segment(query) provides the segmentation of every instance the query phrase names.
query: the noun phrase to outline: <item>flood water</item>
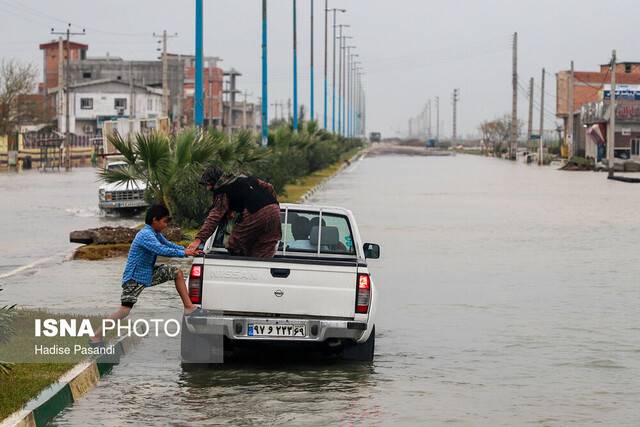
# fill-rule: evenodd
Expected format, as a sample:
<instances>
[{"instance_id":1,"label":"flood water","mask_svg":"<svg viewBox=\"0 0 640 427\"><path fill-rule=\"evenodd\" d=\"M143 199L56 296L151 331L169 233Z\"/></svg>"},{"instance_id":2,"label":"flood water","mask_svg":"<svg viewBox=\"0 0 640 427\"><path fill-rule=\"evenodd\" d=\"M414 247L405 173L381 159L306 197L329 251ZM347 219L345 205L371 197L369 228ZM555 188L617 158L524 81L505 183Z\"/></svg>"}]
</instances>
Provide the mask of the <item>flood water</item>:
<instances>
[{"instance_id":1,"label":"flood water","mask_svg":"<svg viewBox=\"0 0 640 427\"><path fill-rule=\"evenodd\" d=\"M351 166L314 197L314 203L342 206L354 211L364 240L382 244L383 259L369 262L379 294L375 363L369 365L326 363L263 364L257 363L186 373L178 362L177 341L144 340L98 387L55 419L58 426L181 425L331 425L597 425L635 426L640 424L640 241L640 187L606 180L605 174L571 173L470 156L442 158L388 156L366 159ZM27 177L38 192L10 190L23 178L1 176L3 241L4 271L54 252L71 248L65 241L67 230L110 220L74 213L95 207L95 185L84 171L75 173L53 185L49 176L35 175ZM123 258L101 262L51 261L3 279L0 299L31 307L48 307L65 310L88 308L107 313L118 304ZM178 309L179 300L171 286L166 285L142 294L140 309Z\"/></svg>"}]
</instances>

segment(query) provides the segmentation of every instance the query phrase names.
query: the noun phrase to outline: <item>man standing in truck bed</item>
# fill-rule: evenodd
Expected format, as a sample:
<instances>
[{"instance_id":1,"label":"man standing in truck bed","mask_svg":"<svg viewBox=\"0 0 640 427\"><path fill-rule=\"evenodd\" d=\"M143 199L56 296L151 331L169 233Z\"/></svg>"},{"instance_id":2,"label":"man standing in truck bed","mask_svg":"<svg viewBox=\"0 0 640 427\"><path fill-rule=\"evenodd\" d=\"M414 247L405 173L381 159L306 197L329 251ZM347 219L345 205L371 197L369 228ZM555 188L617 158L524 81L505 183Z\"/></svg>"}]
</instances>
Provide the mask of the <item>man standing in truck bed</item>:
<instances>
[{"instance_id":1,"label":"man standing in truck bed","mask_svg":"<svg viewBox=\"0 0 640 427\"><path fill-rule=\"evenodd\" d=\"M242 216L241 221L236 223L227 244L227 249L231 254L251 257L270 258L275 255L278 243L281 238L280 209L275 192L272 185L253 176L235 175L224 175L218 167L209 167L203 174L201 183L213 192L214 202L210 211L194 241L188 249L196 248L210 237L221 222L231 212Z\"/></svg>"}]
</instances>

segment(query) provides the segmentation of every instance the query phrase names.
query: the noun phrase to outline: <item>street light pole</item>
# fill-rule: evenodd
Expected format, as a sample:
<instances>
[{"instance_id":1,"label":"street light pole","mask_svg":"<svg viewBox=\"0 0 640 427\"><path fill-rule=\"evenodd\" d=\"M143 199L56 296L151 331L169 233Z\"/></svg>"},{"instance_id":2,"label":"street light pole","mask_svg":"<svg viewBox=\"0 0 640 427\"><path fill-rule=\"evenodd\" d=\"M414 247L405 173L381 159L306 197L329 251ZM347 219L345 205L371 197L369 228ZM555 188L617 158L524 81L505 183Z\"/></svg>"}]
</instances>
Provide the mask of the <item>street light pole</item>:
<instances>
[{"instance_id":1,"label":"street light pole","mask_svg":"<svg viewBox=\"0 0 640 427\"><path fill-rule=\"evenodd\" d=\"M345 13L347 9L338 9L334 8L329 10L333 12L333 55L332 66L333 70L332 83L332 131L334 134L336 130L336 39L337 41L336 28L338 27L336 24L336 16L337 12Z\"/></svg>"},{"instance_id":2,"label":"street light pole","mask_svg":"<svg viewBox=\"0 0 640 427\"><path fill-rule=\"evenodd\" d=\"M345 46L344 40L349 37L343 35L343 29L349 27L349 25L340 24L342 25L338 25L340 32L339 38L340 42L338 56L339 54L338 63L338 116L337 133L341 135L342 125L343 92L344 80L344 50Z\"/></svg>"},{"instance_id":3,"label":"street light pole","mask_svg":"<svg viewBox=\"0 0 640 427\"><path fill-rule=\"evenodd\" d=\"M359 56L356 54L351 54L349 58L349 72L348 85L347 104L348 108L347 113L347 120L346 133L348 137L352 137L353 111L353 96L354 80L356 61L353 59Z\"/></svg>"},{"instance_id":4,"label":"street light pole","mask_svg":"<svg viewBox=\"0 0 640 427\"><path fill-rule=\"evenodd\" d=\"M356 113L357 91L357 75L358 65L362 63L359 61L353 61L352 67L350 103L350 109L349 132L350 137L354 138L355 134ZM354 58L360 57L359 55L355 53Z\"/></svg>"},{"instance_id":5,"label":"street light pole","mask_svg":"<svg viewBox=\"0 0 640 427\"><path fill-rule=\"evenodd\" d=\"M328 0L325 0L324 7L324 14L325 18L324 33L324 96L323 127L326 131L327 127L328 103L328 42Z\"/></svg>"},{"instance_id":6,"label":"street light pole","mask_svg":"<svg viewBox=\"0 0 640 427\"><path fill-rule=\"evenodd\" d=\"M268 80L267 35L267 0L262 0L262 95L261 108L262 112L261 129L261 145L265 148L268 144L269 125L268 116L268 109L269 105L268 100Z\"/></svg>"},{"instance_id":7,"label":"street light pole","mask_svg":"<svg viewBox=\"0 0 640 427\"><path fill-rule=\"evenodd\" d=\"M195 82L194 105L194 122L197 127L202 127L204 119L203 108L203 0L196 0L195 11L196 16L195 31Z\"/></svg>"},{"instance_id":8,"label":"street light pole","mask_svg":"<svg viewBox=\"0 0 640 427\"><path fill-rule=\"evenodd\" d=\"M293 116L293 130L296 131L298 130L298 96L297 55L297 1L293 0L293 109L294 107Z\"/></svg>"},{"instance_id":9,"label":"street light pole","mask_svg":"<svg viewBox=\"0 0 640 427\"><path fill-rule=\"evenodd\" d=\"M315 111L314 76L314 0L310 0L311 4L311 8L310 39L311 46L310 47L310 115L309 120L311 121L315 120Z\"/></svg>"},{"instance_id":10,"label":"street light pole","mask_svg":"<svg viewBox=\"0 0 640 427\"><path fill-rule=\"evenodd\" d=\"M343 136L347 136L347 123L346 121L347 117L347 113L346 109L347 105L346 103L347 99L347 80L349 76L349 71L347 62L350 61L350 53L354 46L345 46L344 53L345 57L343 67L344 65L344 79L342 101L342 113L343 117L341 122L342 126L341 130ZM352 37L344 37L347 38L354 38Z\"/></svg>"}]
</instances>

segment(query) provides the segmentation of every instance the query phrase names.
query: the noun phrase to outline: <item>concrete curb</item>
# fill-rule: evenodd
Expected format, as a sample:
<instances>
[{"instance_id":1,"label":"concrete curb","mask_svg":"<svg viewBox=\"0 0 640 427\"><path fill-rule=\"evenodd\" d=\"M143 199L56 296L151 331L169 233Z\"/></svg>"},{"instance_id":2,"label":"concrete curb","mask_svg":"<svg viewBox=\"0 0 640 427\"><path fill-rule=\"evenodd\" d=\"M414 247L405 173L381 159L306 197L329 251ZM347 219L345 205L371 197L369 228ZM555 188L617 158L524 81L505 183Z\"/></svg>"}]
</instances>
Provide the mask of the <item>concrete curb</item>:
<instances>
[{"instance_id":1,"label":"concrete curb","mask_svg":"<svg viewBox=\"0 0 640 427\"><path fill-rule=\"evenodd\" d=\"M314 194L320 190L331 180L339 174L343 172L346 168L352 165L357 161L365 157L368 151L368 147L359 152L349 159L347 163L343 163L343 165L334 173L330 176L321 181L319 184L309 190L299 199L297 203L302 204L306 203Z\"/></svg>"},{"instance_id":2,"label":"concrete curb","mask_svg":"<svg viewBox=\"0 0 640 427\"><path fill-rule=\"evenodd\" d=\"M100 378L111 372L113 366L119 363L121 357L130 351L137 340L132 337L123 337L114 344L115 349L114 355L102 356L82 362L63 375L57 382L40 392L40 394L26 404L24 408L12 414L0 422L0 427L16 426L21 427L36 427L45 426L64 409L72 404L98 385Z\"/></svg>"}]
</instances>

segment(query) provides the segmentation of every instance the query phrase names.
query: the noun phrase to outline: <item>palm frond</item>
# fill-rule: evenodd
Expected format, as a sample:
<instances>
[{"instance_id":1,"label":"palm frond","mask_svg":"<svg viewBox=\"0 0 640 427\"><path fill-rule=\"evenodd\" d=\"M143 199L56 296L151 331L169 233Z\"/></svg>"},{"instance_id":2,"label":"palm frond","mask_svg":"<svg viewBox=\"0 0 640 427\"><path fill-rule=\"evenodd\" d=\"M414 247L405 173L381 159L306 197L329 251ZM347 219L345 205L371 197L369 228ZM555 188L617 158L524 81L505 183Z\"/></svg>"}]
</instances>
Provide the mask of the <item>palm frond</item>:
<instances>
[{"instance_id":1,"label":"palm frond","mask_svg":"<svg viewBox=\"0 0 640 427\"><path fill-rule=\"evenodd\" d=\"M117 183L128 184L133 182L137 180L145 180L145 176L139 173L140 172L133 167L129 166L126 168L121 168L110 170L104 169L99 172L99 178L103 181L109 183Z\"/></svg>"},{"instance_id":2,"label":"palm frond","mask_svg":"<svg viewBox=\"0 0 640 427\"><path fill-rule=\"evenodd\" d=\"M135 138L135 147L139 158L139 162L143 164L148 174L149 181L167 182L170 178L171 174L171 163L172 155L168 138L160 133L154 132L147 135L141 134L137 134Z\"/></svg>"},{"instance_id":3,"label":"palm frond","mask_svg":"<svg viewBox=\"0 0 640 427\"><path fill-rule=\"evenodd\" d=\"M109 135L107 139L125 158L127 163L131 164L135 164L137 160L135 150L133 145L130 139L124 139L116 130L113 134Z\"/></svg>"},{"instance_id":4,"label":"palm frond","mask_svg":"<svg viewBox=\"0 0 640 427\"><path fill-rule=\"evenodd\" d=\"M177 135L175 139L175 164L178 169L188 164L192 161L192 151L193 147L201 137L201 133L196 131L193 129L189 129Z\"/></svg>"}]
</instances>

